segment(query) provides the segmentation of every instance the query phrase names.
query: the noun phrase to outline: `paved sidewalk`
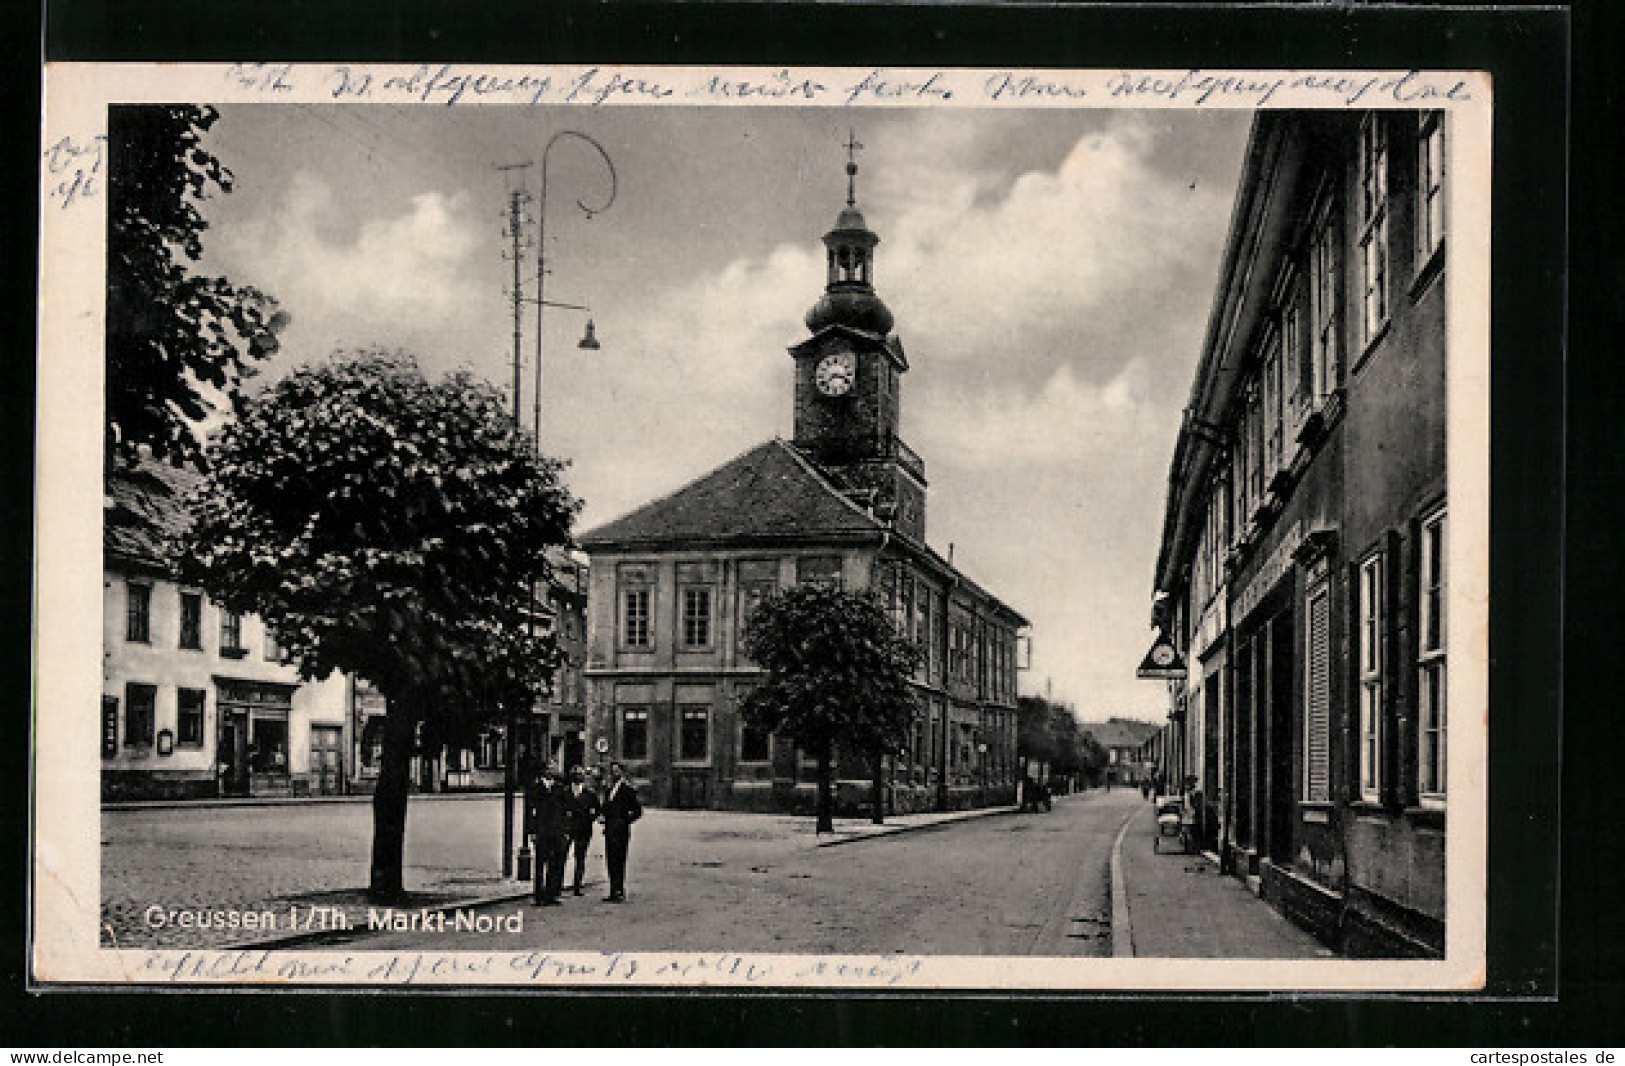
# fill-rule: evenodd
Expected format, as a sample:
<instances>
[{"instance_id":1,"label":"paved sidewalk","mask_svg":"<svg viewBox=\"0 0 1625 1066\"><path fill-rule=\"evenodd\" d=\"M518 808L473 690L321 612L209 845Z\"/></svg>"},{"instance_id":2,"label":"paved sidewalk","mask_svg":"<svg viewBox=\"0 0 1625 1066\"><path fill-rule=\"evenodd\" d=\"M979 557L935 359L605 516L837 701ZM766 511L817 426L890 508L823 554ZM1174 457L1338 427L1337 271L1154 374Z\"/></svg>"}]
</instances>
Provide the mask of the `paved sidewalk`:
<instances>
[{"instance_id":1,"label":"paved sidewalk","mask_svg":"<svg viewBox=\"0 0 1625 1066\"><path fill-rule=\"evenodd\" d=\"M1216 864L1201 854L1186 855L1166 846L1154 853L1154 819L1150 803L1129 818L1113 854L1114 894L1120 889L1126 909L1113 906L1122 920L1114 923L1114 947L1119 955L1172 958L1329 958L1335 954L1255 895L1242 880L1220 873Z\"/></svg>"}]
</instances>

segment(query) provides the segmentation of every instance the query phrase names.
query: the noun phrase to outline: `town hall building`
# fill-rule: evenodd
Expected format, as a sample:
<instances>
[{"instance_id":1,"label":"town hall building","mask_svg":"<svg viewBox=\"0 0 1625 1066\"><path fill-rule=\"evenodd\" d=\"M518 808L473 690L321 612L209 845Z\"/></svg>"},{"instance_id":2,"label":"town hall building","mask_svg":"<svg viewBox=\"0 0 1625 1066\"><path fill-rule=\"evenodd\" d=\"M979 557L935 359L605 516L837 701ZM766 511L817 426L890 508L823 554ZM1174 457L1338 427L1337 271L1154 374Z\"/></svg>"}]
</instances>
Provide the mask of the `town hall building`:
<instances>
[{"instance_id":1,"label":"town hall building","mask_svg":"<svg viewBox=\"0 0 1625 1066\"><path fill-rule=\"evenodd\" d=\"M902 378L910 367L890 312L874 290L875 235L854 203L855 163L848 162L848 202L825 237L828 285L805 319L810 335L788 350L794 364L794 437L768 440L672 493L583 535L579 543L590 558L587 734L602 757L622 760L646 797L657 805L752 810L811 810L816 792L816 764L786 739L747 727L739 710L761 673L743 652L742 630L754 606L780 590L803 582L834 582L846 588L874 590L889 607L897 626L922 648L912 741L881 769L890 811L946 809L1015 801L1017 639L1028 623L1022 615L961 573L926 543L926 464L900 438ZM869 807L873 766L853 753L837 753L837 811L851 815Z\"/></svg>"}]
</instances>

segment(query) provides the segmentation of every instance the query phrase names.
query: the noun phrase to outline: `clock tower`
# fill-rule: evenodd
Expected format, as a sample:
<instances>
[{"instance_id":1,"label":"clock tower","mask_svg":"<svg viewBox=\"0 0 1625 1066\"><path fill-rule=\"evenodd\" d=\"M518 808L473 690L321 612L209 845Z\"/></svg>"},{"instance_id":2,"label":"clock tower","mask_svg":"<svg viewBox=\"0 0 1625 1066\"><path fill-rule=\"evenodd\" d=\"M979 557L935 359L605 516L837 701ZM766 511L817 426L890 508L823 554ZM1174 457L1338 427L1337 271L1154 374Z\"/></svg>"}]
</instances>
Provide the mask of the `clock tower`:
<instances>
[{"instance_id":1,"label":"clock tower","mask_svg":"<svg viewBox=\"0 0 1625 1066\"><path fill-rule=\"evenodd\" d=\"M900 340L892 330L894 317L874 290L874 252L879 240L855 205L856 140L848 139L848 196L831 230L823 236L827 259L826 290L804 319L812 336L789 349L795 364L794 443L855 501L891 523L901 532L923 542L926 482L923 462L899 437L901 377L909 368Z\"/></svg>"}]
</instances>

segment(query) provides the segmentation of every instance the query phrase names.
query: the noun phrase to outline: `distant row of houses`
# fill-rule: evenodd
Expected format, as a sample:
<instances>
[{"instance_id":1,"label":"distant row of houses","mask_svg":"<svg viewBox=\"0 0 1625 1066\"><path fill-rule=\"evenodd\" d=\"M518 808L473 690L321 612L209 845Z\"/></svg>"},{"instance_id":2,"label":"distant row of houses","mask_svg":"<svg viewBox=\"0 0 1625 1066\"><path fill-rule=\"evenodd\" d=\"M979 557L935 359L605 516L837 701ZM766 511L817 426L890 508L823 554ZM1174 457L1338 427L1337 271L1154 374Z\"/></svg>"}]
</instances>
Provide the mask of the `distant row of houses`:
<instances>
[{"instance_id":1,"label":"distant row of houses","mask_svg":"<svg viewBox=\"0 0 1625 1066\"><path fill-rule=\"evenodd\" d=\"M1013 801L1019 773L1016 740L1017 645L1028 621L926 544L926 464L900 437L902 376L910 368L888 310L873 289L875 236L850 200L825 238L828 262L826 290L806 317L810 336L794 347L794 437L766 441L675 492L579 538L582 553L558 556L550 610L568 658L544 713L524 717L513 741L526 756L541 752L568 765L613 758L624 762L650 802L672 806L796 811L813 803L816 766L786 738L753 730L738 710L760 673L742 651L742 623L760 600L797 583L826 582L879 594L900 630L923 649L915 684L918 712L905 748L878 767L862 752L838 752L838 808L865 808L877 772L890 810L941 809ZM145 467L111 474L107 512L102 765L105 796L283 794L368 790L377 772L382 698L357 678L302 684L263 624L219 610L200 591L176 584L163 553L163 537L187 521L181 501L192 477L167 468ZM500 787L509 737L495 724L470 747L420 751L413 780L423 790Z\"/></svg>"},{"instance_id":2,"label":"distant row of houses","mask_svg":"<svg viewBox=\"0 0 1625 1066\"><path fill-rule=\"evenodd\" d=\"M1439 955L1444 946L1448 738L1447 690L1450 533L1446 461L1447 115L1432 111L1376 111L1364 113L1270 112L1256 116L1207 335L1174 455L1155 581L1153 618L1158 634L1141 672L1168 685L1168 725L1141 753L1193 787L1204 807L1207 844L1259 893L1344 952L1373 955Z\"/></svg>"}]
</instances>

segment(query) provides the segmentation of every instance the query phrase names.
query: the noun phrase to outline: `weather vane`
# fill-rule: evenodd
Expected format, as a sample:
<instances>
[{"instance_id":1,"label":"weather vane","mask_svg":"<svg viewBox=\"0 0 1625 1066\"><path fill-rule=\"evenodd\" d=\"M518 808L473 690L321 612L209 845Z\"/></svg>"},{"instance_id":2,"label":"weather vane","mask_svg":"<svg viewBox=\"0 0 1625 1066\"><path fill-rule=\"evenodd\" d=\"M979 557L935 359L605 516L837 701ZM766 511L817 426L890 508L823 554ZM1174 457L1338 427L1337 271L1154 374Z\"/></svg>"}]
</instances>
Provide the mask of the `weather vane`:
<instances>
[{"instance_id":1,"label":"weather vane","mask_svg":"<svg viewBox=\"0 0 1625 1066\"><path fill-rule=\"evenodd\" d=\"M848 206L855 206L855 176L858 169L856 161L856 151L861 150L864 146L855 140L855 130L849 129L849 138L845 145L849 155L849 160L845 167L848 178L848 193L847 202Z\"/></svg>"}]
</instances>

